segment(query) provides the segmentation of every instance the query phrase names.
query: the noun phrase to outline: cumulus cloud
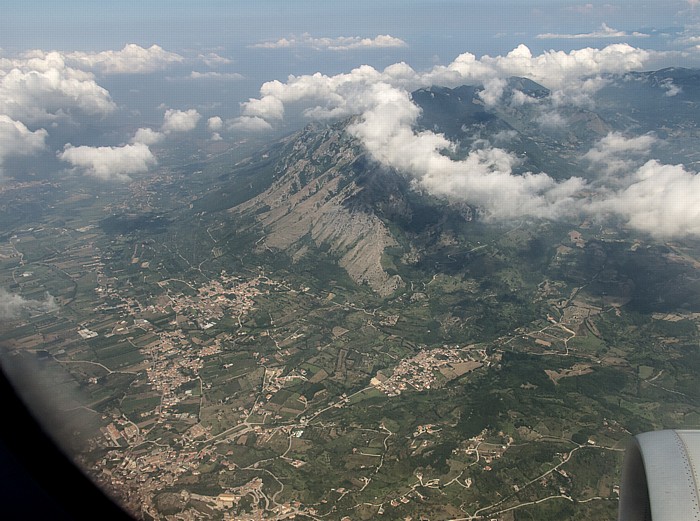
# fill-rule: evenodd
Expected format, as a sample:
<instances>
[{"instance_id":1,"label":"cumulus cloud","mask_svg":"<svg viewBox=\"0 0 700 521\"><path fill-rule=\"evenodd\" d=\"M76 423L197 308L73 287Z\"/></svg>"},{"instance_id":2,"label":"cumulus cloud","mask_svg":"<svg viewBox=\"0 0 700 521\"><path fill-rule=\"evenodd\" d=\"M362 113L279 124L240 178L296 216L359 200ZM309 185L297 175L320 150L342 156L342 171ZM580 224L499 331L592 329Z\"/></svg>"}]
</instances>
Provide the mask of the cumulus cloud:
<instances>
[{"instance_id":1,"label":"cumulus cloud","mask_svg":"<svg viewBox=\"0 0 700 521\"><path fill-rule=\"evenodd\" d=\"M484 81L483 90L478 93L479 96L486 106L495 106L501 99L507 83L505 79L496 77L492 77Z\"/></svg>"},{"instance_id":2,"label":"cumulus cloud","mask_svg":"<svg viewBox=\"0 0 700 521\"><path fill-rule=\"evenodd\" d=\"M138 74L149 73L165 69L173 64L182 62L184 58L178 54L167 51L155 44L146 49L135 44L127 44L124 48L118 51L109 50L95 53L81 52L74 52L66 54L66 59L71 63L83 68L95 69L105 74Z\"/></svg>"},{"instance_id":3,"label":"cumulus cloud","mask_svg":"<svg viewBox=\"0 0 700 521\"><path fill-rule=\"evenodd\" d=\"M611 132L595 144L587 153L583 155L583 159L589 162L591 168L606 174L608 181L612 175L632 170L635 164L639 164L641 159L647 157L658 140L655 136L649 134L629 138L618 132Z\"/></svg>"},{"instance_id":4,"label":"cumulus cloud","mask_svg":"<svg viewBox=\"0 0 700 521\"><path fill-rule=\"evenodd\" d=\"M221 117L215 116L208 118L207 123L207 128L211 133L210 139L213 141L220 141L223 139L220 134L220 132L224 127L224 123Z\"/></svg>"},{"instance_id":5,"label":"cumulus cloud","mask_svg":"<svg viewBox=\"0 0 700 521\"><path fill-rule=\"evenodd\" d=\"M600 75L614 72L621 73L640 69L654 55L652 51L637 49L626 44L614 44L601 49L585 48L568 52L549 50L535 57L525 45L521 45L504 56L484 56L478 60L472 53L463 53L447 66L438 65L426 72L419 73L404 63L393 64L380 71L365 65L343 74L329 76L318 73L312 75L290 76L286 82L272 81L264 83L260 90L260 97L251 99L241 105L242 117L259 118L271 125L285 116L285 105L302 102L308 105L305 114L313 118L331 118L359 114L371 106L364 94L379 82L385 83L397 89L409 91L434 85L453 87L464 84L475 84L485 86L480 96L484 102L490 104L498 103L505 87L505 79L512 76L528 77L553 90L551 99L558 102L569 101L584 102L588 96L606 84Z\"/></svg>"},{"instance_id":6,"label":"cumulus cloud","mask_svg":"<svg viewBox=\"0 0 700 521\"><path fill-rule=\"evenodd\" d=\"M443 135L427 131L415 132L413 128L419 115L419 108L412 103L408 93L384 83L377 83L365 94L371 105L349 128L349 132L360 139L372 157L381 163L413 176L416 187L437 195L468 201L481 207L487 218L511 218L527 215L554 218L564 214L570 207L569 203L585 184L583 180L575 177L559 183L544 173L535 174L514 175L512 169L520 160L508 152L498 148L473 150L464 160L453 160L442 153L454 147Z\"/></svg>"},{"instance_id":7,"label":"cumulus cloud","mask_svg":"<svg viewBox=\"0 0 700 521\"><path fill-rule=\"evenodd\" d=\"M140 143L149 146L160 142L166 137L163 133L153 130L149 128L139 128L132 139L130 143Z\"/></svg>"},{"instance_id":8,"label":"cumulus cloud","mask_svg":"<svg viewBox=\"0 0 700 521\"><path fill-rule=\"evenodd\" d=\"M244 116L257 117L265 119L281 120L284 115L284 101L273 95L264 95L262 98L258 99L253 98L248 101L241 104Z\"/></svg>"},{"instance_id":9,"label":"cumulus cloud","mask_svg":"<svg viewBox=\"0 0 700 521\"><path fill-rule=\"evenodd\" d=\"M615 44L600 50L588 48L569 52L549 51L534 57L526 46L520 46L504 56L477 58L467 52L446 66L437 66L421 74L402 62L380 71L366 65L343 74L290 76L286 82L272 81L261 85L260 97L241 104L242 116L228 122L229 129L264 130L283 119L288 106L303 106L303 113L312 118L334 118L352 115L357 116L347 130L359 140L373 159L411 177L414 188L451 199L463 200L480 207L487 219L508 219L522 217L556 218L616 215L633 228L664 237L700 233L700 176L687 171L681 166L671 166L647 159L659 139L652 135L630 136L612 132L595 144L581 159L600 174L591 183L577 177L559 181L542 172L514 173L515 168L522 166L521 159L501 148L488 146L470 151L464 159L454 160L449 153L456 148L444 135L415 129L420 110L411 100L410 91L430 85L456 86L464 83L482 85L481 99L486 104L498 103L505 86L503 80L511 76L528 77L553 90L552 100L563 99L571 92L593 92L603 86L602 73L622 73L641 68L655 54L623 44ZM544 125L561 125L566 123L554 112L539 122Z\"/></svg>"},{"instance_id":10,"label":"cumulus cloud","mask_svg":"<svg viewBox=\"0 0 700 521\"><path fill-rule=\"evenodd\" d=\"M164 115L164 120L159 132L150 128L139 128L131 140L131 144L141 144L149 146L162 142L171 134L179 132L187 132L195 129L201 117L196 109L189 109L184 111L173 109L167 109Z\"/></svg>"},{"instance_id":11,"label":"cumulus cloud","mask_svg":"<svg viewBox=\"0 0 700 521\"><path fill-rule=\"evenodd\" d=\"M391 65L380 72L369 66L362 66L348 73L329 77L318 73L304 76L291 76L285 84L278 81L265 83L261 89L261 95L292 99L316 98L341 114L345 93L356 85L382 81L410 90L435 85L454 87L465 84L482 85L486 91L482 96L491 103L496 103L504 80L512 76L528 77L552 90L552 98L556 100L582 101L605 85L602 75L606 73L622 73L641 69L651 59L658 56L658 52L635 48L627 44L612 44L602 49L588 48L578 49L567 52L550 50L534 57L527 46L521 44L504 56L485 56L478 58L470 53L463 53L448 65L437 65L426 72L417 72L404 62ZM332 109L326 109L326 113L330 114Z\"/></svg>"},{"instance_id":12,"label":"cumulus cloud","mask_svg":"<svg viewBox=\"0 0 700 521\"><path fill-rule=\"evenodd\" d=\"M91 73L68 66L62 54L54 52L33 51L18 59L0 58L0 113L25 123L50 120L69 116L75 112L89 115L104 116L114 111L116 107L107 90L97 84Z\"/></svg>"},{"instance_id":13,"label":"cumulus cloud","mask_svg":"<svg viewBox=\"0 0 700 521\"><path fill-rule=\"evenodd\" d=\"M243 110L254 107L260 125L266 122L264 118L275 119L283 117L285 103L301 101L308 97L312 102L323 101L322 105L313 106L309 113L317 117L359 114L358 121L349 127L349 132L360 139L372 157L379 162L412 176L416 187L451 198L465 199L482 207L488 217L498 218L531 215L554 217L566 210L568 200L582 188L584 182L579 179L557 182L545 174L514 175L511 170L519 161L511 154L498 148L475 150L464 160L454 161L442 153L454 146L442 135L428 131L416 132L414 127L420 112L418 107L413 103L407 90L391 83L404 83L412 72L404 66L393 67L381 73L371 67L363 66L347 74L330 77L319 75L290 78L287 84L269 82L261 88L262 97L259 104L244 105ZM275 109L261 111L262 107Z\"/></svg>"},{"instance_id":14,"label":"cumulus cloud","mask_svg":"<svg viewBox=\"0 0 700 521\"><path fill-rule=\"evenodd\" d=\"M649 37L649 35L645 33L635 32L629 33L625 31L616 30L603 23L599 30L588 33L565 34L559 33L548 33L538 34L535 38L542 39L587 39L610 38L641 37Z\"/></svg>"},{"instance_id":15,"label":"cumulus cloud","mask_svg":"<svg viewBox=\"0 0 700 521\"><path fill-rule=\"evenodd\" d=\"M282 38L276 41L264 42L256 44L250 47L265 49L281 49L295 47L304 47L317 50L346 51L360 49L389 48L406 47L407 43L401 39L390 35L379 35L373 38L364 38L360 36L328 38L329 37L316 38L305 32L299 37Z\"/></svg>"},{"instance_id":16,"label":"cumulus cloud","mask_svg":"<svg viewBox=\"0 0 700 521\"><path fill-rule=\"evenodd\" d=\"M261 132L271 130L273 127L265 119L258 117L242 116L228 121L227 124L229 130L248 132Z\"/></svg>"},{"instance_id":17,"label":"cumulus cloud","mask_svg":"<svg viewBox=\"0 0 700 521\"><path fill-rule=\"evenodd\" d=\"M222 118L218 116L211 117L207 119L207 128L209 131L216 132L223 130L223 122Z\"/></svg>"},{"instance_id":18,"label":"cumulus cloud","mask_svg":"<svg viewBox=\"0 0 700 521\"><path fill-rule=\"evenodd\" d=\"M579 201L582 211L596 216L618 216L630 227L650 234L659 238L669 238L700 235L700 174L688 171L683 165L665 165L656 160L646 160L660 140L652 135L628 137L614 131L598 142L582 157L601 174L595 185L594 194L590 202Z\"/></svg>"},{"instance_id":19,"label":"cumulus cloud","mask_svg":"<svg viewBox=\"0 0 700 521\"><path fill-rule=\"evenodd\" d=\"M57 154L58 158L69 163L74 166L84 169L87 174L106 180L128 181L130 175L145 172L157 162L147 145L142 142L116 147L93 147L83 146L75 147L70 144L65 145L64 150Z\"/></svg>"},{"instance_id":20,"label":"cumulus cloud","mask_svg":"<svg viewBox=\"0 0 700 521\"><path fill-rule=\"evenodd\" d=\"M589 48L578 49L567 52L550 50L534 57L529 48L521 44L504 56L484 56L478 60L472 53L465 53L459 56L449 65L435 67L427 74L423 75L423 79L433 83L448 86L454 86L464 83L482 83L493 77L506 78L513 76L527 77L552 90L566 92L577 91L583 89L590 91L600 88L603 84L598 77L605 73L622 73L640 69L654 56L654 52L633 47L627 44L612 44L601 49Z\"/></svg>"},{"instance_id":21,"label":"cumulus cloud","mask_svg":"<svg viewBox=\"0 0 700 521\"><path fill-rule=\"evenodd\" d=\"M201 116L196 109L189 109L184 111L173 109L169 109L165 111L164 120L161 131L167 134L174 132L187 132L195 129L201 117Z\"/></svg>"},{"instance_id":22,"label":"cumulus cloud","mask_svg":"<svg viewBox=\"0 0 700 521\"><path fill-rule=\"evenodd\" d=\"M700 234L700 175L688 171L681 165L664 165L655 160L650 160L625 180L625 187L608 194L601 200L593 202L589 208L590 212L605 215L612 214L620 217L631 227L658 237L669 238Z\"/></svg>"},{"instance_id":23,"label":"cumulus cloud","mask_svg":"<svg viewBox=\"0 0 700 521\"><path fill-rule=\"evenodd\" d=\"M50 312L56 310L58 307L53 296L48 293L45 294L45 298L41 300L26 299L19 295L11 293L0 287L0 319L5 320L12 320L18 318L25 313L35 313Z\"/></svg>"},{"instance_id":24,"label":"cumulus cloud","mask_svg":"<svg viewBox=\"0 0 700 521\"><path fill-rule=\"evenodd\" d=\"M465 84L485 86L482 98L489 103L497 103L503 91L504 80L512 76L523 76L534 80L553 90L552 99L584 102L587 96L606 85L601 74L612 72L622 73L640 69L655 55L653 51L638 49L626 44L614 44L601 49L586 48L574 50L568 53L561 51L547 51L534 57L528 47L522 44L504 56L484 56L478 60L472 53L461 54L447 66L438 65L421 74L404 63L393 64L380 71L365 65L346 73L329 76L318 73L312 75L292 76L284 83L277 81L265 82L260 89L261 96L242 104L243 115L261 117L269 122L283 118L285 104L301 101L318 103L310 107L307 114L312 117L336 117L356 113L363 105L359 92L378 81L384 81L396 87L408 90L435 85L454 87Z\"/></svg>"},{"instance_id":25,"label":"cumulus cloud","mask_svg":"<svg viewBox=\"0 0 700 521\"><path fill-rule=\"evenodd\" d=\"M48 134L45 129L39 129L32 132L22 123L14 120L5 114L0 114L0 170L5 158L10 156L25 155L31 155L45 148L45 140Z\"/></svg>"}]
</instances>

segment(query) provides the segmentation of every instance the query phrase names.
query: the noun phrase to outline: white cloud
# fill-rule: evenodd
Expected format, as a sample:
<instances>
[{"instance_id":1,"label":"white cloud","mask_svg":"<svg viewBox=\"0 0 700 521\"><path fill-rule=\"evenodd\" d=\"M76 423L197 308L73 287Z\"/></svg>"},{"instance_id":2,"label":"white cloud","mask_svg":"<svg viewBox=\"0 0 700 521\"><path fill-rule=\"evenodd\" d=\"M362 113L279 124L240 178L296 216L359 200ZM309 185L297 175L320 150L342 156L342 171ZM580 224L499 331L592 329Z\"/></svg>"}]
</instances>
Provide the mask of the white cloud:
<instances>
[{"instance_id":1,"label":"white cloud","mask_svg":"<svg viewBox=\"0 0 700 521\"><path fill-rule=\"evenodd\" d=\"M217 116L214 116L207 119L207 129L212 133L210 137L211 141L220 141L223 139L220 134L220 132L224 127L224 123L221 117Z\"/></svg>"},{"instance_id":2,"label":"white cloud","mask_svg":"<svg viewBox=\"0 0 700 521\"><path fill-rule=\"evenodd\" d=\"M149 146L160 142L166 137L163 133L153 130L149 128L139 128L132 139L130 143L140 143Z\"/></svg>"},{"instance_id":3,"label":"white cloud","mask_svg":"<svg viewBox=\"0 0 700 521\"><path fill-rule=\"evenodd\" d=\"M289 48L293 45L297 45L297 41L295 39L289 40L285 38L281 38L280 40L274 41L263 42L249 46L252 48L271 49Z\"/></svg>"},{"instance_id":4,"label":"white cloud","mask_svg":"<svg viewBox=\"0 0 700 521\"><path fill-rule=\"evenodd\" d=\"M700 36L696 35L694 31L690 32L686 30L683 35L678 38L674 41L675 44L684 45L695 45L700 43Z\"/></svg>"},{"instance_id":5,"label":"white cloud","mask_svg":"<svg viewBox=\"0 0 700 521\"><path fill-rule=\"evenodd\" d=\"M184 111L173 109L166 109L164 116L164 120L159 131L148 128L139 128L131 140L134 144L140 143L146 145L152 145L161 142L173 133L186 132L194 130L202 117L196 109L189 109Z\"/></svg>"},{"instance_id":6,"label":"white cloud","mask_svg":"<svg viewBox=\"0 0 700 521\"><path fill-rule=\"evenodd\" d=\"M284 102L277 97L272 95L266 95L259 99L249 99L249 101L242 103L242 111L245 116L258 117L265 119L281 120L284 116Z\"/></svg>"},{"instance_id":7,"label":"white cloud","mask_svg":"<svg viewBox=\"0 0 700 521\"><path fill-rule=\"evenodd\" d=\"M495 106L500 100L507 85L507 81L503 78L493 77L484 81L483 90L478 93L479 98L483 101L486 106Z\"/></svg>"},{"instance_id":8,"label":"white cloud","mask_svg":"<svg viewBox=\"0 0 700 521\"><path fill-rule=\"evenodd\" d=\"M195 108L184 111L173 109L169 109L165 111L164 122L160 130L165 133L180 132L187 132L195 129L201 117Z\"/></svg>"},{"instance_id":9,"label":"white cloud","mask_svg":"<svg viewBox=\"0 0 700 521\"><path fill-rule=\"evenodd\" d=\"M39 129L33 132L28 129L23 123L14 120L5 114L0 114L0 169L5 158L10 156L25 155L31 155L45 148L45 140L48 134L45 129Z\"/></svg>"},{"instance_id":10,"label":"white cloud","mask_svg":"<svg viewBox=\"0 0 700 521\"><path fill-rule=\"evenodd\" d=\"M648 34L637 32L630 33L613 29L603 23L599 30L588 33L565 34L557 33L548 33L538 34L535 38L542 39L587 39L610 38L639 37L649 37Z\"/></svg>"},{"instance_id":11,"label":"white cloud","mask_svg":"<svg viewBox=\"0 0 700 521\"><path fill-rule=\"evenodd\" d=\"M131 174L147 172L149 167L158 163L146 144L136 143L118 147L93 147L83 146L75 147L69 144L65 145L64 150L58 153L58 158L69 163L73 166L83 168L87 174L106 180L128 181Z\"/></svg>"},{"instance_id":12,"label":"white cloud","mask_svg":"<svg viewBox=\"0 0 700 521\"><path fill-rule=\"evenodd\" d=\"M227 121L227 126L229 130L248 132L259 132L272 130L272 126L262 118L258 117L243 116Z\"/></svg>"},{"instance_id":13,"label":"white cloud","mask_svg":"<svg viewBox=\"0 0 700 521\"><path fill-rule=\"evenodd\" d=\"M74 112L90 115L103 116L115 110L116 106L111 99L108 91L96 83L92 74L66 65L63 55L56 52L31 51L20 59L0 58L0 113L5 114L12 118L26 123L49 120L70 116Z\"/></svg>"},{"instance_id":14,"label":"white cloud","mask_svg":"<svg viewBox=\"0 0 700 521\"><path fill-rule=\"evenodd\" d=\"M668 79L668 80L661 83L661 87L667 91L663 94L667 97L672 97L682 92L682 88L678 86L673 83L672 79Z\"/></svg>"},{"instance_id":15,"label":"white cloud","mask_svg":"<svg viewBox=\"0 0 700 521\"><path fill-rule=\"evenodd\" d=\"M153 145L161 142L173 133L182 132L188 132L195 129L202 116L196 109L189 109L184 111L173 109L166 109L164 116L164 120L159 132L149 128L139 128L130 142L136 144Z\"/></svg>"},{"instance_id":16,"label":"white cloud","mask_svg":"<svg viewBox=\"0 0 700 521\"><path fill-rule=\"evenodd\" d=\"M40 300L26 299L20 295L11 293L0 287L0 319L6 320L10 320L18 318L24 313L50 312L59 309L53 296L46 292L44 300Z\"/></svg>"},{"instance_id":17,"label":"white cloud","mask_svg":"<svg viewBox=\"0 0 700 521\"><path fill-rule=\"evenodd\" d=\"M511 106L517 107L522 106L528 104L535 104L540 101L538 98L532 97L519 90L513 90L510 102Z\"/></svg>"},{"instance_id":18,"label":"white cloud","mask_svg":"<svg viewBox=\"0 0 700 521\"><path fill-rule=\"evenodd\" d=\"M513 175L512 168L519 160L501 149L474 150L464 161L454 161L441 152L453 146L444 136L429 131L417 132L413 130L420 111L411 100L408 90L392 83L405 84L415 73L405 65L396 65L381 73L368 66L357 68L350 73L331 77L320 75L291 77L286 85L279 82L269 82L262 86L260 105L253 105L259 118L278 119L284 115L284 103L310 101L312 106L308 114L331 117L350 114L360 114L358 121L349 128L349 132L360 139L372 157L379 162L412 176L417 187L439 195L467 200L484 208L488 217L497 218L531 215L555 217L568 209L567 203L584 183L581 179L572 179L560 184L545 174ZM271 111L260 110L260 106L273 107ZM261 119L257 123L261 125L266 122Z\"/></svg>"},{"instance_id":19,"label":"white cloud","mask_svg":"<svg viewBox=\"0 0 700 521\"><path fill-rule=\"evenodd\" d=\"M223 121L221 117L217 116L214 116L207 119L207 128L209 131L216 132L223 130Z\"/></svg>"},{"instance_id":20,"label":"white cloud","mask_svg":"<svg viewBox=\"0 0 700 521\"><path fill-rule=\"evenodd\" d=\"M687 236L700 236L700 175L686 171L682 165L664 165L655 160L650 160L627 179L624 188L607 195L602 199L591 204L589 211L598 214L607 215L612 214L622 217L628 226L661 238L667 238Z\"/></svg>"},{"instance_id":21,"label":"white cloud","mask_svg":"<svg viewBox=\"0 0 700 521\"><path fill-rule=\"evenodd\" d=\"M359 49L376 48L386 48L407 47L407 43L402 39L388 35L379 35L374 38L365 38L353 37L337 38L333 44L327 47L330 50L339 51Z\"/></svg>"},{"instance_id":22,"label":"white cloud","mask_svg":"<svg viewBox=\"0 0 700 521\"><path fill-rule=\"evenodd\" d=\"M494 148L474 150L463 160L452 160L441 152L453 146L444 136L429 131L415 132L413 127L419 114L419 108L411 102L408 93L383 83L377 83L365 94L370 106L349 129L350 133L359 138L373 158L383 164L413 176L415 186L435 194L455 199L466 200L483 208L488 218L509 218L528 215L554 218L563 214L569 210L571 201L584 185L584 180L573 178L559 183L545 174L514 175L511 170L520 160L502 149Z\"/></svg>"},{"instance_id":23,"label":"white cloud","mask_svg":"<svg viewBox=\"0 0 700 521\"><path fill-rule=\"evenodd\" d=\"M201 72L196 71L192 71L188 78L193 79L203 79L218 80L237 81L245 78L244 76L238 73L222 73L213 71Z\"/></svg>"},{"instance_id":24,"label":"white cloud","mask_svg":"<svg viewBox=\"0 0 700 521\"><path fill-rule=\"evenodd\" d=\"M360 49L389 48L406 47L407 43L401 39L390 35L379 35L373 38L363 38L358 36L329 38L328 37L316 38L305 32L299 37L282 38L276 41L259 43L252 46L253 48L272 49L278 49L296 47L304 47L319 50L344 51Z\"/></svg>"},{"instance_id":25,"label":"white cloud","mask_svg":"<svg viewBox=\"0 0 700 521\"><path fill-rule=\"evenodd\" d=\"M483 83L487 79L493 77L507 78L511 76L527 77L553 90L578 90L584 86L590 90L597 84L585 83L589 78L605 73L622 73L640 69L655 55L654 51L650 51L633 47L627 44L612 44L601 49L591 48L576 49L569 52L550 50L534 57L529 48L522 44L504 56L483 56L480 60L470 53L465 53L459 56L449 65L435 67L423 77L433 83L449 86L456 86L463 83Z\"/></svg>"},{"instance_id":26,"label":"white cloud","mask_svg":"<svg viewBox=\"0 0 700 521\"><path fill-rule=\"evenodd\" d=\"M485 85L481 98L491 104L498 102L503 90L505 79L512 76L521 76L530 78L553 90L551 99L585 102L587 96L603 86L606 82L599 76L604 73L621 73L640 69L654 55L653 51L637 49L626 44L614 44L602 49L584 48L566 53L562 51L547 51L534 57L526 46L521 45L504 56L476 58L473 54L463 53L447 66L438 65L424 73L417 72L405 63L392 64L381 72L366 64L347 73L329 76L318 73L312 75L290 76L285 83L276 80L264 83L260 90L260 97L241 104L243 116L262 118L269 123L281 120L285 113L285 105L302 102L307 105L306 116L317 118L341 117L361 113L370 106L364 94L379 82L407 91L434 85L453 87L465 84Z\"/></svg>"},{"instance_id":27,"label":"white cloud","mask_svg":"<svg viewBox=\"0 0 700 521\"><path fill-rule=\"evenodd\" d=\"M591 169L605 173L609 182L611 175L632 170L636 164L640 164L641 160L650 154L652 147L659 141L656 137L650 134L628 138L617 132L611 132L595 144L582 158L590 163Z\"/></svg>"},{"instance_id":28,"label":"white cloud","mask_svg":"<svg viewBox=\"0 0 700 521\"><path fill-rule=\"evenodd\" d=\"M641 165L659 140L651 135L629 137L614 132L599 141L582 158L601 175L591 184L576 176L559 182L545 173L514 174L513 170L522 160L503 149L488 147L471 151L463 160L454 160L444 153L455 147L444 135L414 129L420 110L412 101L409 93L416 88L434 85L480 84L486 87L480 96L485 103L499 103L504 79L513 76L528 77L553 90L553 101L585 95L600 88L605 83L599 76L604 73L620 73L641 69L656 53L616 43L602 49L585 48L569 52L551 51L533 57L527 47L520 46L504 56L477 58L467 52L446 66L436 66L425 73L418 73L405 64L395 64L380 71L365 65L344 74L290 76L286 82L272 81L261 85L260 97L242 104L242 116L228 122L229 128L264 131L283 118L288 105L302 106L304 115L316 118L358 116L347 130L360 141L372 158L411 177L414 187L437 195L478 205L489 219L506 219L529 216L555 219L582 215L616 215L634 228L662 237L700 233L700 176L686 171L680 166L666 166L653 160ZM542 124L559 125L565 123L556 112L541 120Z\"/></svg>"},{"instance_id":29,"label":"white cloud","mask_svg":"<svg viewBox=\"0 0 700 521\"><path fill-rule=\"evenodd\" d=\"M213 68L218 66L232 63L232 60L221 56L213 52L205 54L199 54L198 58L204 62L208 67Z\"/></svg>"},{"instance_id":30,"label":"white cloud","mask_svg":"<svg viewBox=\"0 0 700 521\"><path fill-rule=\"evenodd\" d=\"M73 52L65 55L66 60L80 67L95 69L106 74L138 74L149 73L165 69L173 64L182 62L184 58L178 54L167 51L155 44L148 48L144 48L134 44L127 44L124 48L118 51L109 50L96 53L80 52Z\"/></svg>"}]
</instances>

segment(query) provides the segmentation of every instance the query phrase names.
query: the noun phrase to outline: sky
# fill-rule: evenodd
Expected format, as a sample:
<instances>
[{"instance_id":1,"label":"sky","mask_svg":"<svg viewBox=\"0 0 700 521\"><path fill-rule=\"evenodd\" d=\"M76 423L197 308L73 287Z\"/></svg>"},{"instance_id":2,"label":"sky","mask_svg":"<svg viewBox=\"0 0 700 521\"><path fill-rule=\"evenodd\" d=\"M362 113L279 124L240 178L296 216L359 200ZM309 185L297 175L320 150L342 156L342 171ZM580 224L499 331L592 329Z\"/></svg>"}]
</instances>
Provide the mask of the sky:
<instances>
[{"instance_id":1,"label":"sky","mask_svg":"<svg viewBox=\"0 0 700 521\"><path fill-rule=\"evenodd\" d=\"M581 212L613 213L642 230L656 229L669 236L700 233L676 215L668 224L660 213L644 217L630 209L659 178L668 181L670 198L684 193L689 207L700 201L700 182L680 165L663 165L650 156L652 137L612 135L582 160L594 163L602 157L626 166L624 171L610 170L617 191L600 192L595 201L582 201L580 193L594 189L578 178L559 183L546 171L517 177L512 171L519 159L495 145L475 152L462 162L450 160L439 152L451 146L442 135L414 132L418 113L408 94L415 88L434 86L482 85L485 105L501 103L505 78L513 75L530 77L554 91L547 107L551 125L563 122L552 118L558 103L584 104L604 82L601 75L673 66L700 67L700 0L575 2L507 0L498 1L408 0L337 2L310 0L286 1L119 1L27 1L4 6L0 24L0 182L19 180L32 173L83 175L95 181L127 183L154 172L163 146L188 136L213 141L235 142L249 136L282 131L298 121L361 115L351 130L375 160L413 176L417 185L437 194L483 205L494 218L536 217L563 218L572 207ZM618 151L634 151L638 162L619 162Z\"/></svg>"},{"instance_id":2,"label":"sky","mask_svg":"<svg viewBox=\"0 0 700 521\"><path fill-rule=\"evenodd\" d=\"M137 2L130 0L115 2L89 0L47 1L29 1L4 5L0 28L3 49L12 52L31 48L94 51L120 48L129 42L149 47L153 43L177 52L195 51L210 48L222 48L235 57L250 55L246 46L263 41L272 41L308 33L315 37L372 36L388 34L404 40L410 45L398 57L419 68L430 64L422 61L438 56L445 61L466 50L478 55L504 53L523 42L536 53L551 48L564 50L609 41L611 36L601 36L601 24L630 35L639 32L657 35L644 42L650 48L679 48L674 37L685 29L690 30L700 23L700 4L694 0L602 2L527 1L523 0L467 1L443 0L418 1L413 0L334 2L312 0L243 2L239 1L219 1L185 2L180 0ZM581 35L590 34L590 38L542 38L537 35ZM632 43L639 38L621 36L614 40ZM314 60L329 61L326 57L314 56Z\"/></svg>"}]
</instances>

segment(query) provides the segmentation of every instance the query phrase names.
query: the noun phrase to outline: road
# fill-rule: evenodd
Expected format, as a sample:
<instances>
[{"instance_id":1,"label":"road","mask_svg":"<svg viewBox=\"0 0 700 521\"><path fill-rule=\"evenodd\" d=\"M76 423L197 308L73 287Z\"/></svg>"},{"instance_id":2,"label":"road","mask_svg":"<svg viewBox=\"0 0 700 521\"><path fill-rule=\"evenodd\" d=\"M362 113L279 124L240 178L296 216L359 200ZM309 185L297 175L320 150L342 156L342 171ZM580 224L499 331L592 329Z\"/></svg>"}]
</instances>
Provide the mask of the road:
<instances>
[{"instance_id":1,"label":"road","mask_svg":"<svg viewBox=\"0 0 700 521\"><path fill-rule=\"evenodd\" d=\"M493 518L503 513L530 505L537 504L553 499L562 498L569 501L586 502L598 499L611 499L598 497L577 500L569 496L562 494L549 496L533 501L520 503L497 511L491 511L507 501L513 498L515 494L512 494L492 504L477 510L472 514L464 517L451 519L448 521L467 521L484 518L484 517ZM589 445L579 445L566 454L562 461L540 475L532 479L523 485L519 487L518 492L551 474L567 463L578 450L588 449L609 450L619 452L624 452L624 449Z\"/></svg>"}]
</instances>

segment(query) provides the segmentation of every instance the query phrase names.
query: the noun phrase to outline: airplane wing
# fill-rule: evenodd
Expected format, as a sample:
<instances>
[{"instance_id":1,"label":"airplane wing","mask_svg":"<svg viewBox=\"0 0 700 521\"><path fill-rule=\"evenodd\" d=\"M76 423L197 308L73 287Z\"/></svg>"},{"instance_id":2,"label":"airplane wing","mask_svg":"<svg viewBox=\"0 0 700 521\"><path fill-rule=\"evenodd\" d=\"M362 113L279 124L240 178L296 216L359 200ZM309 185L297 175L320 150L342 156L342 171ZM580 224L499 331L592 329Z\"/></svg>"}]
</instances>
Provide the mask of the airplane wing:
<instances>
[{"instance_id":1,"label":"airplane wing","mask_svg":"<svg viewBox=\"0 0 700 521\"><path fill-rule=\"evenodd\" d=\"M626 452L623 464L620 502L618 513L618 521L700 521L700 492L698 486L700 482L700 430L664 430L640 434L635 437Z\"/></svg>"}]
</instances>

